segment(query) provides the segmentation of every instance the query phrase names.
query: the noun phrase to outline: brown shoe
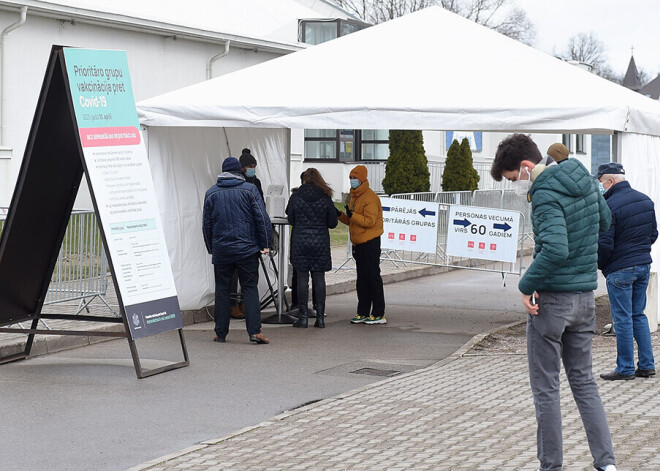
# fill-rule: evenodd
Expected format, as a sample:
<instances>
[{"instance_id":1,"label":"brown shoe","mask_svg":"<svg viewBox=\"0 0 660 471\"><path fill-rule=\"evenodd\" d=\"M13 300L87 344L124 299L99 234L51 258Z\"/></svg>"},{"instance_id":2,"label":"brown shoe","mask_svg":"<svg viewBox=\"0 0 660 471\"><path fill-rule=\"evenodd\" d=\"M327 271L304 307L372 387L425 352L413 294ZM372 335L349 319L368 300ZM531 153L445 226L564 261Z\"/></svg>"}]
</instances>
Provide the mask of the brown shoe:
<instances>
[{"instance_id":1,"label":"brown shoe","mask_svg":"<svg viewBox=\"0 0 660 471\"><path fill-rule=\"evenodd\" d=\"M238 305L234 305L230 306L230 317L236 319L244 319L244 313L241 312Z\"/></svg>"},{"instance_id":2,"label":"brown shoe","mask_svg":"<svg viewBox=\"0 0 660 471\"><path fill-rule=\"evenodd\" d=\"M250 341L259 344L269 344L269 339L267 339L262 333L258 333L256 334L250 335Z\"/></svg>"}]
</instances>

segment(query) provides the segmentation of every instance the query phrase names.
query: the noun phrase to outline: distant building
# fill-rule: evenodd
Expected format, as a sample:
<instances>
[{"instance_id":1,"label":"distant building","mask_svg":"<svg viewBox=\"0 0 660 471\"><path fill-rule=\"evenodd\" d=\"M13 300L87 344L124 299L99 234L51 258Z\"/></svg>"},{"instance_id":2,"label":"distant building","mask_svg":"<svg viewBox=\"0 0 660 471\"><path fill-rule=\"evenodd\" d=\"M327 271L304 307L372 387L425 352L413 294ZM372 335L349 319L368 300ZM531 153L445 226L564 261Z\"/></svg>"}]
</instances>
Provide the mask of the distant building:
<instances>
[{"instance_id":1,"label":"distant building","mask_svg":"<svg viewBox=\"0 0 660 471\"><path fill-rule=\"evenodd\" d=\"M639 93L655 100L660 100L660 73L656 78L646 84L639 89Z\"/></svg>"}]
</instances>

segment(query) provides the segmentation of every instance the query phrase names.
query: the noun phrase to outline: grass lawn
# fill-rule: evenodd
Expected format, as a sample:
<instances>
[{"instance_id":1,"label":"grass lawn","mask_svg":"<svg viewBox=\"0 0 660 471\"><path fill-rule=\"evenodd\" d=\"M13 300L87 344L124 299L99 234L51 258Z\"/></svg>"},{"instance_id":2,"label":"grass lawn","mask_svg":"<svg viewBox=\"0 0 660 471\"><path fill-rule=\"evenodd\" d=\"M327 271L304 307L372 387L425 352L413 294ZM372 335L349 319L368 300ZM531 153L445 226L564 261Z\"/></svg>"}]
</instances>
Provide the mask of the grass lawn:
<instances>
[{"instance_id":1,"label":"grass lawn","mask_svg":"<svg viewBox=\"0 0 660 471\"><path fill-rule=\"evenodd\" d=\"M330 242L331 246L339 246L347 244L348 234L348 226L340 222L339 222L337 227L330 230ZM340 210L344 212L344 203L335 202L335 207Z\"/></svg>"}]
</instances>

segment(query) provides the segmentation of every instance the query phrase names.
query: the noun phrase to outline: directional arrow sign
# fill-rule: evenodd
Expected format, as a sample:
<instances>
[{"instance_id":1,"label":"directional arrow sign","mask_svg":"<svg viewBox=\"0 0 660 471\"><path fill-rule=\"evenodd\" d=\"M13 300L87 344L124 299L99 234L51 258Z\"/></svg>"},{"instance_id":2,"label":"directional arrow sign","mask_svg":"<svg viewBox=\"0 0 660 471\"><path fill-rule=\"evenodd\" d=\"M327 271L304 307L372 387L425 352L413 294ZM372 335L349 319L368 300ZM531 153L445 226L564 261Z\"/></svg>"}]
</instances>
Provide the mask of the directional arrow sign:
<instances>
[{"instance_id":1,"label":"directional arrow sign","mask_svg":"<svg viewBox=\"0 0 660 471\"><path fill-rule=\"evenodd\" d=\"M460 225L464 227L466 227L470 225L471 223L466 219L460 220L458 219L454 219L453 222L454 225Z\"/></svg>"},{"instance_id":2,"label":"directional arrow sign","mask_svg":"<svg viewBox=\"0 0 660 471\"><path fill-rule=\"evenodd\" d=\"M508 223L500 224L495 223L493 226L494 229L501 229L505 231L505 232L511 229L511 227Z\"/></svg>"},{"instance_id":3,"label":"directional arrow sign","mask_svg":"<svg viewBox=\"0 0 660 471\"><path fill-rule=\"evenodd\" d=\"M435 216L436 213L433 211L429 211L425 209L427 208L424 208L418 212L418 213L424 217L429 216Z\"/></svg>"}]
</instances>

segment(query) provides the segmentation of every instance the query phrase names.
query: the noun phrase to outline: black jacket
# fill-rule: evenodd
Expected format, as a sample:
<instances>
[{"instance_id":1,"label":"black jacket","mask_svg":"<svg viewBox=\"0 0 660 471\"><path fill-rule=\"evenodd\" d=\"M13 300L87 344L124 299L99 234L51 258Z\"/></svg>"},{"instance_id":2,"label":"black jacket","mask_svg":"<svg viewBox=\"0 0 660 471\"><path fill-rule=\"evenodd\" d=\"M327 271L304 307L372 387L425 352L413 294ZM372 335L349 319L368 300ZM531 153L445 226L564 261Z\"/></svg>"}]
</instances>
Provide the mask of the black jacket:
<instances>
[{"instance_id":1,"label":"black jacket","mask_svg":"<svg viewBox=\"0 0 660 471\"><path fill-rule=\"evenodd\" d=\"M612 186L604 195L607 203L612 213L612 223L609 230L599 234L598 265L605 276L615 271L640 265L650 264L652 260L650 253L652 244L656 241L658 235L654 204L651 199L642 193L631 188L627 181L621 181Z\"/></svg>"},{"instance_id":2,"label":"black jacket","mask_svg":"<svg viewBox=\"0 0 660 471\"><path fill-rule=\"evenodd\" d=\"M330 238L328 229L336 227L338 222L335 207L330 197L318 187L312 184L304 184L290 197L286 212L289 222L293 227L291 241L291 261L294 268L299 271L328 271L332 269L332 263L330 247Z\"/></svg>"}]
</instances>

